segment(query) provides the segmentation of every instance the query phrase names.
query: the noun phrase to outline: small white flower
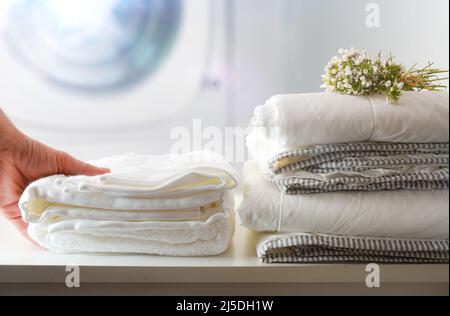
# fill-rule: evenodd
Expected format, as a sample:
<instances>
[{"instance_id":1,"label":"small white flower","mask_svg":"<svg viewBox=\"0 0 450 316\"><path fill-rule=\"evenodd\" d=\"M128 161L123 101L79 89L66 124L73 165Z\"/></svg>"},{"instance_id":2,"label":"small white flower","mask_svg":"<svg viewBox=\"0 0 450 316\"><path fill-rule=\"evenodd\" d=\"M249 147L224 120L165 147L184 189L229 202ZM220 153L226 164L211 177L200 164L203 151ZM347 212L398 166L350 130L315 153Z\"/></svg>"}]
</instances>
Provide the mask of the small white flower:
<instances>
[{"instance_id":1,"label":"small white flower","mask_svg":"<svg viewBox=\"0 0 450 316\"><path fill-rule=\"evenodd\" d=\"M352 47L348 52L347 50L348 57L352 58L353 57L357 55L357 51L356 48Z\"/></svg>"},{"instance_id":2,"label":"small white flower","mask_svg":"<svg viewBox=\"0 0 450 316\"><path fill-rule=\"evenodd\" d=\"M360 81L365 82L366 81L366 77L365 76L361 76L360 79Z\"/></svg>"},{"instance_id":3,"label":"small white flower","mask_svg":"<svg viewBox=\"0 0 450 316\"><path fill-rule=\"evenodd\" d=\"M331 61L332 63L337 64L341 63L342 59L337 56L334 56Z\"/></svg>"},{"instance_id":4,"label":"small white flower","mask_svg":"<svg viewBox=\"0 0 450 316\"><path fill-rule=\"evenodd\" d=\"M386 87L388 87L388 88L392 86L392 82L389 80L385 83Z\"/></svg>"},{"instance_id":5,"label":"small white flower","mask_svg":"<svg viewBox=\"0 0 450 316\"><path fill-rule=\"evenodd\" d=\"M356 64L358 65L362 64L365 60L366 59L365 56L361 56L356 60Z\"/></svg>"},{"instance_id":6,"label":"small white flower","mask_svg":"<svg viewBox=\"0 0 450 316\"><path fill-rule=\"evenodd\" d=\"M397 86L400 90L404 88L404 84L405 83L401 82L397 84Z\"/></svg>"}]
</instances>

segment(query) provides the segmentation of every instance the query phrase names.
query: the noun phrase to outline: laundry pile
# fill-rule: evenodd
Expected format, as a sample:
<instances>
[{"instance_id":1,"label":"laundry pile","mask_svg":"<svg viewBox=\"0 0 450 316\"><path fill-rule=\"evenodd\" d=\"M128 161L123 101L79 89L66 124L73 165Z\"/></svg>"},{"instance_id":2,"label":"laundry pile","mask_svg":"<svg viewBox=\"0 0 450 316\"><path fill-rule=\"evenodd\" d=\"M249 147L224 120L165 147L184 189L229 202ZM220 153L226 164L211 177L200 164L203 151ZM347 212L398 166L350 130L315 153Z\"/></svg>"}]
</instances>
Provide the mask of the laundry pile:
<instances>
[{"instance_id":1,"label":"laundry pile","mask_svg":"<svg viewBox=\"0 0 450 316\"><path fill-rule=\"evenodd\" d=\"M334 262L432 263L449 261L449 100L447 92L409 92L404 94L398 104L388 104L383 96L365 97L340 95L331 93L274 96L264 105L257 108L251 123L252 131L248 137L247 144L254 161L247 162L244 169L244 199L238 211L240 224L263 234L257 248L258 255L262 261L270 263Z\"/></svg>"},{"instance_id":2,"label":"laundry pile","mask_svg":"<svg viewBox=\"0 0 450 316\"><path fill-rule=\"evenodd\" d=\"M180 156L142 156L131 154L93 162L96 166L111 168L111 174L93 177L76 176L68 177L60 175L42 179L30 185L26 190L19 203L24 220L29 223L28 232L31 238L44 247L52 251L68 253L135 253L178 256L204 256L220 254L227 249L234 233L234 215L232 189L238 185L238 176L231 166L221 157L209 152L198 152Z\"/></svg>"}]
</instances>

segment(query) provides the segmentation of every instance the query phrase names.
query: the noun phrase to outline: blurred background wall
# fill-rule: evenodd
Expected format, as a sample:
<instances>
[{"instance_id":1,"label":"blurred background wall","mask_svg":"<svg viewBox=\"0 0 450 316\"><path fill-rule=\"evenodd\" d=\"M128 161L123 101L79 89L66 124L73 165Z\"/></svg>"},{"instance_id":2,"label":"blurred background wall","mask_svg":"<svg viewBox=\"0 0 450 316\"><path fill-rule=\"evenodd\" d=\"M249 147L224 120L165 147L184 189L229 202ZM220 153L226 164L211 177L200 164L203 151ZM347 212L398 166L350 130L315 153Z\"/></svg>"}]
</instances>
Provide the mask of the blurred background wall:
<instances>
[{"instance_id":1,"label":"blurred background wall","mask_svg":"<svg viewBox=\"0 0 450 316\"><path fill-rule=\"evenodd\" d=\"M193 119L201 118L202 127L246 126L255 107L274 94L320 91L321 75L326 64L339 48L353 46L375 52L391 52L407 65L432 61L440 68L449 68L449 0L443 0L189 0L102 0L80 1L74 8L72 0L0 0L0 105L22 129L32 136L84 159L91 159L131 151L149 154L167 153L174 141L170 136L174 129L181 126L193 131ZM100 24L83 16L83 7L106 19ZM143 51L145 55L124 53L130 49ZM135 21L141 21L148 29L148 35L142 34L142 26ZM374 14L376 23L367 25L366 20ZM65 29L64 36L57 36L61 30L61 20ZM144 9L152 13L147 15L137 14ZM150 60L159 57L157 66ZM99 3L99 7L91 8L92 3Z\"/></svg>"}]
</instances>

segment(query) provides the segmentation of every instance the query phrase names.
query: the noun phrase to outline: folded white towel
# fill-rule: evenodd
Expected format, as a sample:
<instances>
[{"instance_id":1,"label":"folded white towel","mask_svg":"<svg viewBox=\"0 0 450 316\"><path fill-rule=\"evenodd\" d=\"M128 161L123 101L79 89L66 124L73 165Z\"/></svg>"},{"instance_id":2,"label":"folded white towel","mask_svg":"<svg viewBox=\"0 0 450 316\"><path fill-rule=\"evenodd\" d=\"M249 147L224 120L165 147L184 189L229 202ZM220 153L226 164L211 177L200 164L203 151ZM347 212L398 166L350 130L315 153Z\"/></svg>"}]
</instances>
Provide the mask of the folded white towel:
<instances>
[{"instance_id":1,"label":"folded white towel","mask_svg":"<svg viewBox=\"0 0 450 316\"><path fill-rule=\"evenodd\" d=\"M383 236L405 238L425 238L448 239L449 233L449 191L399 191L361 192L344 192L313 195L290 196L280 192L276 187L264 180L257 163L248 161L244 169L244 192L243 201L237 211L240 224L255 231L264 232L299 233L318 233L353 236Z\"/></svg>"},{"instance_id":2,"label":"folded white towel","mask_svg":"<svg viewBox=\"0 0 450 316\"><path fill-rule=\"evenodd\" d=\"M407 92L403 95L398 104L387 104L385 97L380 95L368 97L360 96L349 96L332 93L320 93L293 95L284 95L274 96L264 105L257 108L251 124L256 127L253 138L267 138L266 146L272 147L271 152L277 154L282 149L290 149L312 145L373 141L388 142L413 142L417 143L434 142L449 142L449 97L448 92Z\"/></svg>"},{"instance_id":3,"label":"folded white towel","mask_svg":"<svg viewBox=\"0 0 450 316\"><path fill-rule=\"evenodd\" d=\"M209 152L198 152L187 155L177 156L142 156L131 154L125 156L109 158L91 163L98 166L111 168L111 174L94 177L77 177L55 176L39 180L29 186L24 193L19 203L24 220L30 223L28 233L36 242L53 251L62 252L99 252L138 253L181 256L195 256L216 255L226 250L234 233L233 204L233 196L229 191L238 185L238 176L231 166L220 156Z\"/></svg>"}]
</instances>

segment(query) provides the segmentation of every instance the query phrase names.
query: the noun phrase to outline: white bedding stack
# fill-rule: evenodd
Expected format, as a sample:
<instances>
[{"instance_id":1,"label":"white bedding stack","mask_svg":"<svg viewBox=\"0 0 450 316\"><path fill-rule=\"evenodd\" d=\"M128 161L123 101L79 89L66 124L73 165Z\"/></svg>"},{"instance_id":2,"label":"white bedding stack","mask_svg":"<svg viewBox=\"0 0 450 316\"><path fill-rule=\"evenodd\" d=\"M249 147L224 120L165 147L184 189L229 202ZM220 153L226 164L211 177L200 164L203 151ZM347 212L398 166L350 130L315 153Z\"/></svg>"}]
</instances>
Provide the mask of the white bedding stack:
<instances>
[{"instance_id":1,"label":"white bedding stack","mask_svg":"<svg viewBox=\"0 0 450 316\"><path fill-rule=\"evenodd\" d=\"M388 104L383 96L367 97L346 96L330 93L274 96L264 105L257 108L251 124L254 129L246 141L254 160L247 163L244 169L244 199L238 211L240 224L262 234L257 251L261 260L270 263L353 261L427 263L448 262L449 208L448 176L449 104L447 92L409 92L404 94L398 104ZM399 151L378 150L398 145Z\"/></svg>"},{"instance_id":2,"label":"white bedding stack","mask_svg":"<svg viewBox=\"0 0 450 316\"><path fill-rule=\"evenodd\" d=\"M176 256L207 256L220 254L227 249L234 233L234 201L232 191L238 184L238 176L231 166L220 156L209 152L198 152L187 155L177 156L141 156L133 154L91 162L97 166L111 168L111 174L94 177L68 177L60 175L42 179L32 184L27 188L20 201L23 219L30 224L28 231L31 238L44 247L53 251L67 253L137 253Z\"/></svg>"}]
</instances>

